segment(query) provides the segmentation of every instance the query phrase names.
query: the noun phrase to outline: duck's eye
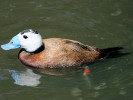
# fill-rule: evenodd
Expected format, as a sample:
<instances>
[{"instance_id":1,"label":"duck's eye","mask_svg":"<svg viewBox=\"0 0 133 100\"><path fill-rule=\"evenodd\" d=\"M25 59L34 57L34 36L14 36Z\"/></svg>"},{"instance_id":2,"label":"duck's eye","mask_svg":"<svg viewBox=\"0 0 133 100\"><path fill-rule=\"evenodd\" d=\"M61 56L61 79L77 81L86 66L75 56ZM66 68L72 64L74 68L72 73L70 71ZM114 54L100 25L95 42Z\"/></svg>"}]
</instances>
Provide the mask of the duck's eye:
<instances>
[{"instance_id":1,"label":"duck's eye","mask_svg":"<svg viewBox=\"0 0 133 100\"><path fill-rule=\"evenodd\" d=\"M22 37L25 39L29 38L25 35Z\"/></svg>"}]
</instances>

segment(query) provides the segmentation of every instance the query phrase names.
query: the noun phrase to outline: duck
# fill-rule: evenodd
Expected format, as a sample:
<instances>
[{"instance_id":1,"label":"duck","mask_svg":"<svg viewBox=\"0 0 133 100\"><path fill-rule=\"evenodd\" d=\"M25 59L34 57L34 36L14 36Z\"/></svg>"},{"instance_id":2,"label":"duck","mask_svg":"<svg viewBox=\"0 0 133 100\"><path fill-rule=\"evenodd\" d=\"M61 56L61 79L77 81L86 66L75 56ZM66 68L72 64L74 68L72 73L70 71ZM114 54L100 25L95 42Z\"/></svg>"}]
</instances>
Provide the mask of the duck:
<instances>
[{"instance_id":1,"label":"duck","mask_svg":"<svg viewBox=\"0 0 133 100\"><path fill-rule=\"evenodd\" d=\"M101 58L101 49L92 46L86 45L80 42L74 40L58 38L53 38L43 39L38 31L31 29L26 29L19 33L11 39L9 43L2 45L1 44L1 48L5 50L9 50L19 48L21 48L20 52L19 50L18 58L24 65L29 66L35 68L53 68L66 67L79 66L93 62L96 60Z\"/></svg>"}]
</instances>

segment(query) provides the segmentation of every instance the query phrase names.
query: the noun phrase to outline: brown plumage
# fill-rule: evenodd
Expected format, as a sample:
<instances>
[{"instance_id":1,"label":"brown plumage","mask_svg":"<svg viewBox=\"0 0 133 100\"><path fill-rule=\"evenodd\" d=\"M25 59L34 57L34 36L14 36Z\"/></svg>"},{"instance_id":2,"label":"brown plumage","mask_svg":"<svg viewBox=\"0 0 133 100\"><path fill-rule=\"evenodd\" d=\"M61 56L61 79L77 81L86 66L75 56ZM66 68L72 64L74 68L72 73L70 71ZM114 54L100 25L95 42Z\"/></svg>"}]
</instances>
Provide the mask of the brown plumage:
<instances>
[{"instance_id":1,"label":"brown plumage","mask_svg":"<svg viewBox=\"0 0 133 100\"><path fill-rule=\"evenodd\" d=\"M19 58L22 63L28 66L40 68L51 68L64 67L79 66L85 63L89 63L94 61L100 57L100 49L86 45L83 44L79 42L73 40L57 38L50 38L48 39L44 39L43 42L45 47L44 50L38 53L32 54L22 50L21 51L19 54Z\"/></svg>"}]
</instances>

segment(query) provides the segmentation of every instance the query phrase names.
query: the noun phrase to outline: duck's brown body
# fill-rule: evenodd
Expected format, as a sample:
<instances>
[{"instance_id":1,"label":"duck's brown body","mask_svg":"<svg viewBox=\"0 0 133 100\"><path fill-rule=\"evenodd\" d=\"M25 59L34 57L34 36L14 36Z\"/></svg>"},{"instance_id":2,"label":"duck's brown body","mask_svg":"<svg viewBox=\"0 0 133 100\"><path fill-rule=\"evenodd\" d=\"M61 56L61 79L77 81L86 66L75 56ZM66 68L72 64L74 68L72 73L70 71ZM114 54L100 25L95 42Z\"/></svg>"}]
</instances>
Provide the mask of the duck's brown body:
<instances>
[{"instance_id":1,"label":"duck's brown body","mask_svg":"<svg viewBox=\"0 0 133 100\"><path fill-rule=\"evenodd\" d=\"M43 68L50 67L50 68L63 67L80 66L82 64L92 62L97 59L99 58L100 54L100 50L97 48L85 45L79 42L67 39L53 38L49 38L51 39L44 39L43 42L45 46L45 48L42 52L34 54L27 53L26 51L23 51L19 53L19 57L20 61L26 65L33 67Z\"/></svg>"}]
</instances>

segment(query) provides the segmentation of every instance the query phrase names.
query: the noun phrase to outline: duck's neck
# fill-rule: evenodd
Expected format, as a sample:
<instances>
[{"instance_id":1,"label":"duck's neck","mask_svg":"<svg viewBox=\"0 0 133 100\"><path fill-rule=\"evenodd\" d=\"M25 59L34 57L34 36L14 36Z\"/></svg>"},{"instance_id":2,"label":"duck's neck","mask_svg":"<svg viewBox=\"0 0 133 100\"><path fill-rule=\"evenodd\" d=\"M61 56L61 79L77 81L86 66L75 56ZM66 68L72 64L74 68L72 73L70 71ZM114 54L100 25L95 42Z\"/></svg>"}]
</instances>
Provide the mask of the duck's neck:
<instances>
[{"instance_id":1,"label":"duck's neck","mask_svg":"<svg viewBox=\"0 0 133 100\"><path fill-rule=\"evenodd\" d=\"M32 52L26 51L26 49L22 48L19 53L23 51L24 51L30 54L36 54L42 52L45 48L45 46L43 42L42 45L34 51Z\"/></svg>"},{"instance_id":2,"label":"duck's neck","mask_svg":"<svg viewBox=\"0 0 133 100\"><path fill-rule=\"evenodd\" d=\"M34 54L39 53L43 51L45 48L45 46L43 42L42 45L34 51L33 52L29 52L27 53Z\"/></svg>"}]
</instances>

